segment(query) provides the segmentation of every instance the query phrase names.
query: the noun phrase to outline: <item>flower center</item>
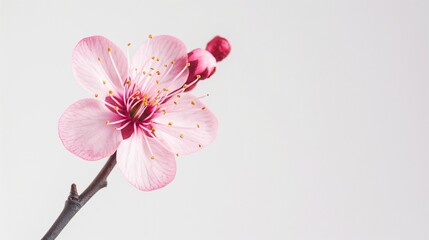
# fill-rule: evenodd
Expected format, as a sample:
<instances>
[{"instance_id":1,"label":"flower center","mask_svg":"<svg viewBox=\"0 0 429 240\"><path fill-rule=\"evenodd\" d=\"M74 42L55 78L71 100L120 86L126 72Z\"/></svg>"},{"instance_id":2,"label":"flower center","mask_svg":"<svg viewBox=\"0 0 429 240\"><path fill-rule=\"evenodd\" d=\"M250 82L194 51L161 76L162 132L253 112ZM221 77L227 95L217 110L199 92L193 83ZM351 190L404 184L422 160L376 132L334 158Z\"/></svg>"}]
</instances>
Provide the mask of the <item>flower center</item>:
<instances>
[{"instance_id":1,"label":"flower center","mask_svg":"<svg viewBox=\"0 0 429 240\"><path fill-rule=\"evenodd\" d=\"M136 99L132 101L134 101L133 107L130 109L129 114L130 118L134 120L135 121L142 121L147 120L146 118L154 111L156 111L155 106L153 101L149 101L147 98L143 98L141 101Z\"/></svg>"}]
</instances>

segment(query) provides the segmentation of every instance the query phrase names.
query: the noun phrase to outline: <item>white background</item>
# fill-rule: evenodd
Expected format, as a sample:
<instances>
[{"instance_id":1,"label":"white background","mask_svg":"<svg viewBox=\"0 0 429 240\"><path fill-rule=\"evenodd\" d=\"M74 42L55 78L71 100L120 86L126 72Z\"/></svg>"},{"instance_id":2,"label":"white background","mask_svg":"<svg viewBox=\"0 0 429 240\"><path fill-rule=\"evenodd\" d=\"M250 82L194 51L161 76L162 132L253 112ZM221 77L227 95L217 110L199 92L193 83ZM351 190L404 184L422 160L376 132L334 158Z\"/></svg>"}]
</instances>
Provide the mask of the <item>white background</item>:
<instances>
[{"instance_id":1,"label":"white background","mask_svg":"<svg viewBox=\"0 0 429 240\"><path fill-rule=\"evenodd\" d=\"M61 211L71 183L75 182L82 191L106 161L90 162L78 159L64 148L57 134L57 121L66 107L81 98L90 97L73 79L71 68L71 51L81 38L101 34L124 47L131 41L135 50L148 34L170 34L182 39L190 50L200 47L217 34L227 37L232 45L231 55L218 65L217 73L195 90L196 94L211 93L205 101L219 118L219 136L212 145L195 154L178 158L177 178L164 189L152 192L142 192L129 185L116 168L110 176L108 188L101 190L75 217L60 235L59 239L228 239L414 239L429 239L429 1L200 1L68 1L48 0L34 1L0 0L1 103L0 108L0 239L40 239Z\"/></svg>"}]
</instances>

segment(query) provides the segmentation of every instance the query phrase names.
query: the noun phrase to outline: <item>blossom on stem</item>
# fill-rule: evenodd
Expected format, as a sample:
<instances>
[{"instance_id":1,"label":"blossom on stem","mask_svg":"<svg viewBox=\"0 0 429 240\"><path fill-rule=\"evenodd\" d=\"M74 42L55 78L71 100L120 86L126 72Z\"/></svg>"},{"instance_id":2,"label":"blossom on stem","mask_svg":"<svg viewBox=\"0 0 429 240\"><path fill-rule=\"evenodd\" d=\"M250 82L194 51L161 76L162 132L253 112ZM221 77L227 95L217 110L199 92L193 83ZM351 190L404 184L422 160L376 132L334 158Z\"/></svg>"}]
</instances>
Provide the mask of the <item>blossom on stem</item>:
<instances>
[{"instance_id":1,"label":"blossom on stem","mask_svg":"<svg viewBox=\"0 0 429 240\"><path fill-rule=\"evenodd\" d=\"M189 66L186 47L180 40L171 36L153 36L149 35L149 39L142 45L131 59L109 40L101 36L95 36L82 39L74 50L72 60L74 76L80 85L92 94L94 98L79 100L66 109L59 121L59 135L66 149L85 160L98 160L111 155L116 151L118 167L130 183L140 190L149 191L164 187L174 179L176 171L176 157L194 152L209 144L215 139L217 132L217 120L213 113L196 97L184 91L198 81L199 75L193 82L186 84L189 73Z\"/></svg>"}]
</instances>

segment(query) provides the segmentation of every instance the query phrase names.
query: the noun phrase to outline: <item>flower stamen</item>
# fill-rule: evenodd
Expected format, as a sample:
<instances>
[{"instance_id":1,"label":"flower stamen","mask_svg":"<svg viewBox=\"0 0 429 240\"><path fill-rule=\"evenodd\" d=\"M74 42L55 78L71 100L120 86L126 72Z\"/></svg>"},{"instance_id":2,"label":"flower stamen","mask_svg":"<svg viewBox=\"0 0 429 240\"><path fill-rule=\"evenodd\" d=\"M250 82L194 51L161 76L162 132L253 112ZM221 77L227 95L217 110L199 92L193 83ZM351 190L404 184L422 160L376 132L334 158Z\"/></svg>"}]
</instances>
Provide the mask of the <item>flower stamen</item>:
<instances>
[{"instance_id":1,"label":"flower stamen","mask_svg":"<svg viewBox=\"0 0 429 240\"><path fill-rule=\"evenodd\" d=\"M146 128L140 125L139 126L139 127L146 131L150 136L154 139L162 146L167 149L169 148L164 144L150 131Z\"/></svg>"},{"instance_id":2,"label":"flower stamen","mask_svg":"<svg viewBox=\"0 0 429 240\"><path fill-rule=\"evenodd\" d=\"M111 61L117 75L118 79L121 83L123 82L119 72L116 65L112 55L111 50L109 47L108 50L110 58Z\"/></svg>"},{"instance_id":3,"label":"flower stamen","mask_svg":"<svg viewBox=\"0 0 429 240\"><path fill-rule=\"evenodd\" d=\"M129 119L122 119L117 121L111 122L108 120L106 121L106 125L112 125L116 124L121 123L128 120Z\"/></svg>"},{"instance_id":4,"label":"flower stamen","mask_svg":"<svg viewBox=\"0 0 429 240\"><path fill-rule=\"evenodd\" d=\"M129 121L127 122L120 127L116 128L116 130L120 131L121 130L128 126L131 122L132 121Z\"/></svg>"},{"instance_id":5,"label":"flower stamen","mask_svg":"<svg viewBox=\"0 0 429 240\"><path fill-rule=\"evenodd\" d=\"M196 79L189 84L190 85L184 84L183 87L176 90L172 92L166 97L171 97L172 95L177 94L177 98L178 96L180 99L180 94L182 94L186 89L187 88L191 87L193 85L198 82L199 78L198 76L200 75L197 75Z\"/></svg>"},{"instance_id":6,"label":"flower stamen","mask_svg":"<svg viewBox=\"0 0 429 240\"><path fill-rule=\"evenodd\" d=\"M102 80L103 85L105 85L109 88L111 88L113 85L113 83L109 76L105 71L103 65L101 64L101 60L102 59L98 58L99 59L98 63L99 61L99 65L102 72L105 77L109 82L110 85L108 86L106 85L106 81L104 80Z\"/></svg>"},{"instance_id":7,"label":"flower stamen","mask_svg":"<svg viewBox=\"0 0 429 240\"><path fill-rule=\"evenodd\" d=\"M131 69L130 58L129 49L131 45L131 43L128 43L127 45L126 52L127 56L128 70L127 69L128 75L132 75L130 73Z\"/></svg>"},{"instance_id":8,"label":"flower stamen","mask_svg":"<svg viewBox=\"0 0 429 240\"><path fill-rule=\"evenodd\" d=\"M143 134L145 141L148 147L149 151L151 155L151 159L154 160L155 158L155 157L149 143L145 134Z\"/></svg>"},{"instance_id":9,"label":"flower stamen","mask_svg":"<svg viewBox=\"0 0 429 240\"><path fill-rule=\"evenodd\" d=\"M197 99L201 99L209 96L209 94L207 94L197 97Z\"/></svg>"},{"instance_id":10,"label":"flower stamen","mask_svg":"<svg viewBox=\"0 0 429 240\"><path fill-rule=\"evenodd\" d=\"M116 104L121 105L123 105L115 98L117 97L114 97L109 91L109 95L110 97ZM118 108L116 105L114 109L117 110L116 108Z\"/></svg>"},{"instance_id":11,"label":"flower stamen","mask_svg":"<svg viewBox=\"0 0 429 240\"><path fill-rule=\"evenodd\" d=\"M176 83L175 82L179 76L181 76L183 73L188 67L187 64L174 78L171 82L172 84L166 88L163 88L168 90L168 89L172 88L172 85ZM168 95L166 90L165 92L167 93L161 98L162 99L158 102L161 103L167 98L175 94L176 91L173 91L169 94ZM169 72L168 70L167 74L163 75L163 78L160 79L162 80L168 73Z\"/></svg>"}]
</instances>

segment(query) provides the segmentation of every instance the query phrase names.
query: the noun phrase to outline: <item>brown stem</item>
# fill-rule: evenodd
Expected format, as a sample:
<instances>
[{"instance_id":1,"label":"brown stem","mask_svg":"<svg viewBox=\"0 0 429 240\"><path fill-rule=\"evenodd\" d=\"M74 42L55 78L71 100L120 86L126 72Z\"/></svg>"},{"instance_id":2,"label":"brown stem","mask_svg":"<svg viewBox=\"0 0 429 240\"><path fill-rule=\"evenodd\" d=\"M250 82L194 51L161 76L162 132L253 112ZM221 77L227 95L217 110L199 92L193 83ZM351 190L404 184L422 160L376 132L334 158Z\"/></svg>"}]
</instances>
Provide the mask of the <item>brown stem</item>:
<instances>
[{"instance_id":1,"label":"brown stem","mask_svg":"<svg viewBox=\"0 0 429 240\"><path fill-rule=\"evenodd\" d=\"M87 188L79 196L76 185L72 183L70 193L67 200L66 200L64 208L54 223L42 239L43 240L53 240L59 235L62 230L79 210L85 205L87 201L101 189L107 186L107 178L112 170L116 164L116 153L114 153L108 160L104 166L99 173Z\"/></svg>"}]
</instances>

